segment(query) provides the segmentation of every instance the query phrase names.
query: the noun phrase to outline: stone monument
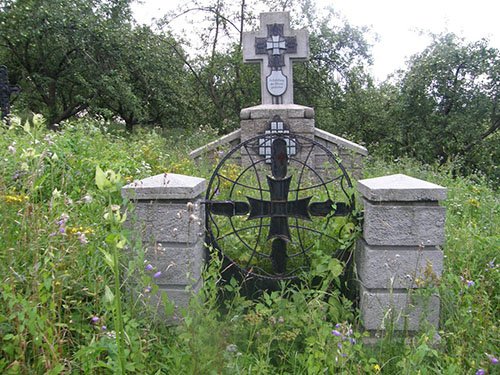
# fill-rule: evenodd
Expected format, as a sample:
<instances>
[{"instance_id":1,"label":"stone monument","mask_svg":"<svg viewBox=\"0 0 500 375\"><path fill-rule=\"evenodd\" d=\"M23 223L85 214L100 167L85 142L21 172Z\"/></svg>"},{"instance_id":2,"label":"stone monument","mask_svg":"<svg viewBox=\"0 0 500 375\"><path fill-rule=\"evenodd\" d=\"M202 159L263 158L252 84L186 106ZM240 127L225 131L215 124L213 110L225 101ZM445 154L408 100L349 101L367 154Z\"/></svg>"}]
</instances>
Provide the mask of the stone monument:
<instances>
[{"instance_id":1,"label":"stone monument","mask_svg":"<svg viewBox=\"0 0 500 375\"><path fill-rule=\"evenodd\" d=\"M260 76L261 90L261 105L245 108L240 111L240 129L233 132L190 153L190 159L201 160L203 155L214 153L221 146L234 146L260 134L269 134L268 141L263 140L260 148L254 157L269 158L272 135L276 133L293 133L309 138L321 144L340 157L344 166L355 178L360 178L362 173L362 160L368 153L364 147L319 129L315 128L314 109L310 107L294 104L293 89L293 63L307 61L309 57L309 41L308 32L304 30L291 30L288 12L260 13L260 30L243 33L243 59L245 63L259 63L261 72ZM300 159L305 159L291 137L287 148L290 156ZM325 156L318 153L312 156L312 167L318 168L323 165ZM245 159L240 162L245 163Z\"/></svg>"}]
</instances>

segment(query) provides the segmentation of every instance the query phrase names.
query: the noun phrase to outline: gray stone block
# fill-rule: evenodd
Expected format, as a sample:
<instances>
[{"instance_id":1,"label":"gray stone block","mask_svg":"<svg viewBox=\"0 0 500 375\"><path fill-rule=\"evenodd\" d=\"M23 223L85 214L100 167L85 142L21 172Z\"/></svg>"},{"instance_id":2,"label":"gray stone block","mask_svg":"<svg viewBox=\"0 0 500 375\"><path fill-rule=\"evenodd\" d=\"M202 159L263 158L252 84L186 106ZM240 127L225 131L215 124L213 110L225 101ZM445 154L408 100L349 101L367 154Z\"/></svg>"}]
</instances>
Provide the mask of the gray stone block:
<instances>
[{"instance_id":1,"label":"gray stone block","mask_svg":"<svg viewBox=\"0 0 500 375\"><path fill-rule=\"evenodd\" d=\"M374 204L363 198L364 213L363 236L366 242L370 245L409 246L420 246L418 245L430 246L443 245L445 240L444 223L445 225L446 208L437 204L417 205L408 204L404 206L402 202L395 202L392 204Z\"/></svg>"},{"instance_id":2,"label":"gray stone block","mask_svg":"<svg viewBox=\"0 0 500 375\"><path fill-rule=\"evenodd\" d=\"M161 285L158 292L153 295L148 296L149 302L153 308L158 314L158 318L164 321L168 325L178 325L182 323L182 314L181 309L185 310L188 308L190 303L193 298L198 298L198 293L202 285L201 281L188 290L183 287L172 287ZM166 317L165 312L164 305L162 301L162 293L166 294L169 302L173 302L175 305L175 309L172 315Z\"/></svg>"},{"instance_id":3,"label":"gray stone block","mask_svg":"<svg viewBox=\"0 0 500 375\"><path fill-rule=\"evenodd\" d=\"M122 197L127 197L135 200L176 199L193 199L197 197L205 191L207 186L205 179L201 178L176 174L170 173L164 173L131 183L123 187L121 191Z\"/></svg>"},{"instance_id":4,"label":"gray stone block","mask_svg":"<svg viewBox=\"0 0 500 375\"><path fill-rule=\"evenodd\" d=\"M435 201L446 200L446 188L442 187L438 185L421 180L401 174L394 175L362 180L358 181L358 191L368 200L377 202L388 201Z\"/></svg>"},{"instance_id":5,"label":"gray stone block","mask_svg":"<svg viewBox=\"0 0 500 375\"><path fill-rule=\"evenodd\" d=\"M400 330L407 329L411 331L418 330L427 324L434 326L437 330L439 322L440 300L438 295L427 296L387 291L371 291L361 286L360 291L360 311L362 323L365 329L372 331L383 329L390 329L391 325L396 330Z\"/></svg>"},{"instance_id":6,"label":"gray stone block","mask_svg":"<svg viewBox=\"0 0 500 375\"><path fill-rule=\"evenodd\" d=\"M283 104L279 105L273 104L264 104L256 106L246 108L240 111L240 119L267 119L269 120L276 115L279 115L283 120L293 118L314 118L314 109L308 107L295 104Z\"/></svg>"},{"instance_id":7,"label":"gray stone block","mask_svg":"<svg viewBox=\"0 0 500 375\"><path fill-rule=\"evenodd\" d=\"M443 265L443 252L436 247L424 248L415 247L411 248L393 247L384 246L378 247L372 247L368 245L362 240L357 242L356 257L356 266L359 280L364 287L370 289L406 289L417 288L416 279L425 280L425 271L438 277L441 277Z\"/></svg>"},{"instance_id":8,"label":"gray stone block","mask_svg":"<svg viewBox=\"0 0 500 375\"><path fill-rule=\"evenodd\" d=\"M145 256L146 264L151 264L154 268L154 272L161 271L161 276L155 279L155 283L166 285L189 285L198 282L201 276L201 272L205 262L205 250L203 242L201 238L197 243L191 246L184 246L167 243L158 243L153 247L147 247L145 251Z\"/></svg>"},{"instance_id":9,"label":"gray stone block","mask_svg":"<svg viewBox=\"0 0 500 375\"><path fill-rule=\"evenodd\" d=\"M129 215L128 220L128 226L135 232L140 234L143 242L148 244L152 244L157 242L172 243L193 244L199 241L204 235L204 216L204 206L200 204L200 200L194 200L192 210L188 211L188 203L175 203L148 201L139 201L134 204L135 210L133 215Z\"/></svg>"}]
</instances>

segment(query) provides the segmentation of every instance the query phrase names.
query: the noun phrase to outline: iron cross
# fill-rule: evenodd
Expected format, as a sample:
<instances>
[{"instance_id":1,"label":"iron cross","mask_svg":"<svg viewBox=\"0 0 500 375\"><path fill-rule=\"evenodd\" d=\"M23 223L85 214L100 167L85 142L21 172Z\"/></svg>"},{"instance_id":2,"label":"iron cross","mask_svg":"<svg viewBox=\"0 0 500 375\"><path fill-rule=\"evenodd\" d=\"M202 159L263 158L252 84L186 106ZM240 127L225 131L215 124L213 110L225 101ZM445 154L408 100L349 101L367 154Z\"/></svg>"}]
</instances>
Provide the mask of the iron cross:
<instances>
[{"instance_id":1,"label":"iron cross","mask_svg":"<svg viewBox=\"0 0 500 375\"><path fill-rule=\"evenodd\" d=\"M14 94L18 94L22 89L17 85L11 86L8 81L8 70L6 66L0 66L0 102L1 118L0 116L1 121L5 121L8 126L9 122L8 116L10 112L10 95Z\"/></svg>"},{"instance_id":2,"label":"iron cross","mask_svg":"<svg viewBox=\"0 0 500 375\"><path fill-rule=\"evenodd\" d=\"M270 200L258 199L247 196L248 202L240 201L206 201L207 210L213 214L231 217L249 214L247 220L270 218L269 230L267 240L272 240L272 245L270 257L273 270L277 275L286 273L287 249L287 243L292 240L288 218L310 221L312 216L326 216L330 214L334 216L345 216L351 210L344 202L335 203L331 200L310 203L312 197L308 197L294 200L288 200L292 177L287 175L288 160L286 134L276 135L271 146L271 176L267 176Z\"/></svg>"}]
</instances>

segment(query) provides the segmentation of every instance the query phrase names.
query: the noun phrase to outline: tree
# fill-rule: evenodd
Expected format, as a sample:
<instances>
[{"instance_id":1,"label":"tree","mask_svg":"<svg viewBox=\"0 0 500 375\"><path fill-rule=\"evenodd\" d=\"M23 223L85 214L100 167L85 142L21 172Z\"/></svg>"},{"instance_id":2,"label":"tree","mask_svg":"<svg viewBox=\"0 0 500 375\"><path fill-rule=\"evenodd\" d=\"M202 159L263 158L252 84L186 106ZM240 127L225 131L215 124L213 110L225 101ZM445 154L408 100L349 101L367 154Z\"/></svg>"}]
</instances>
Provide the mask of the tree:
<instances>
[{"instance_id":1,"label":"tree","mask_svg":"<svg viewBox=\"0 0 500 375\"><path fill-rule=\"evenodd\" d=\"M178 47L175 51L171 46L176 44L172 37L159 33L153 33L150 28L145 26L133 28L124 23L121 27L110 30L104 36L100 36L102 40L95 44L88 64L92 66L102 78L95 84L96 99L91 111L110 116L118 116L125 122L127 130L131 131L135 125L139 124L172 127L182 122L186 107L185 89L187 73L184 69L184 63L177 53L184 54Z\"/></svg>"},{"instance_id":2,"label":"tree","mask_svg":"<svg viewBox=\"0 0 500 375\"><path fill-rule=\"evenodd\" d=\"M487 152L481 148L485 141L496 137L500 128L500 112L498 105L500 86L500 55L499 50L489 47L486 40L468 43L453 34L435 35L433 42L421 53L414 56L410 59L407 71L403 73L400 83L401 97L398 110L399 116L399 129L397 137L402 146L401 151L412 155L425 162L431 162L438 159L442 162L459 157L464 158L465 164L469 170L478 167L478 153Z\"/></svg>"},{"instance_id":3,"label":"tree","mask_svg":"<svg viewBox=\"0 0 500 375\"><path fill-rule=\"evenodd\" d=\"M0 48L6 49L13 65L23 76L22 82L24 101L28 103L31 110L42 113L47 120L50 129L56 129L58 123L87 109L95 93L93 84L99 79L94 69L86 63L92 44L116 25L130 19L129 0L110 0L104 1L90 0L0 0L0 8L2 12L2 22L0 22Z\"/></svg>"}]
</instances>

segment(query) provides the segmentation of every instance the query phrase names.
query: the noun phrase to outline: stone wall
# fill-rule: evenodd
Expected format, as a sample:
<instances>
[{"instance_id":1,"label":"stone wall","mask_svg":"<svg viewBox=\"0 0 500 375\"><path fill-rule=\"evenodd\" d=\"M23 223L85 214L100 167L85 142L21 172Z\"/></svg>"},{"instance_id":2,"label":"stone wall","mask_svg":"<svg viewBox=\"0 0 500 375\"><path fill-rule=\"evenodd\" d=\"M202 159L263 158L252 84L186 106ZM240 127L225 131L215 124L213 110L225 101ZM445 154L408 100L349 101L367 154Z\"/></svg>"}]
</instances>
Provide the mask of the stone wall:
<instances>
[{"instance_id":1,"label":"stone wall","mask_svg":"<svg viewBox=\"0 0 500 375\"><path fill-rule=\"evenodd\" d=\"M438 203L446 199L446 188L404 175L394 175L358 181L358 191L361 195L364 208L363 239L358 242L356 252L356 263L360 285L360 307L361 317L364 328L372 333L385 329L416 331L427 324L439 328L440 297L435 294L416 292L432 285L441 277L443 265L443 253L437 246L443 245L445 240L444 230L446 209Z\"/></svg>"},{"instance_id":2,"label":"stone wall","mask_svg":"<svg viewBox=\"0 0 500 375\"><path fill-rule=\"evenodd\" d=\"M339 157L342 164L353 179L358 179L362 178L363 159L368 155L368 151L365 147L315 127L314 108L293 104L287 105L261 105L243 109L240 114L241 122L241 128L191 152L188 156L198 164L210 160L217 161L216 154L219 149L231 148L249 139L266 132L270 127L270 123L275 116L279 116L289 131L317 142ZM318 170L322 169L325 158L325 153L318 150L313 157L311 167ZM244 155L238 162L245 165L249 163L248 157ZM300 153L294 157L303 161L308 155ZM254 160L261 157L256 154L252 154Z\"/></svg>"}]
</instances>

